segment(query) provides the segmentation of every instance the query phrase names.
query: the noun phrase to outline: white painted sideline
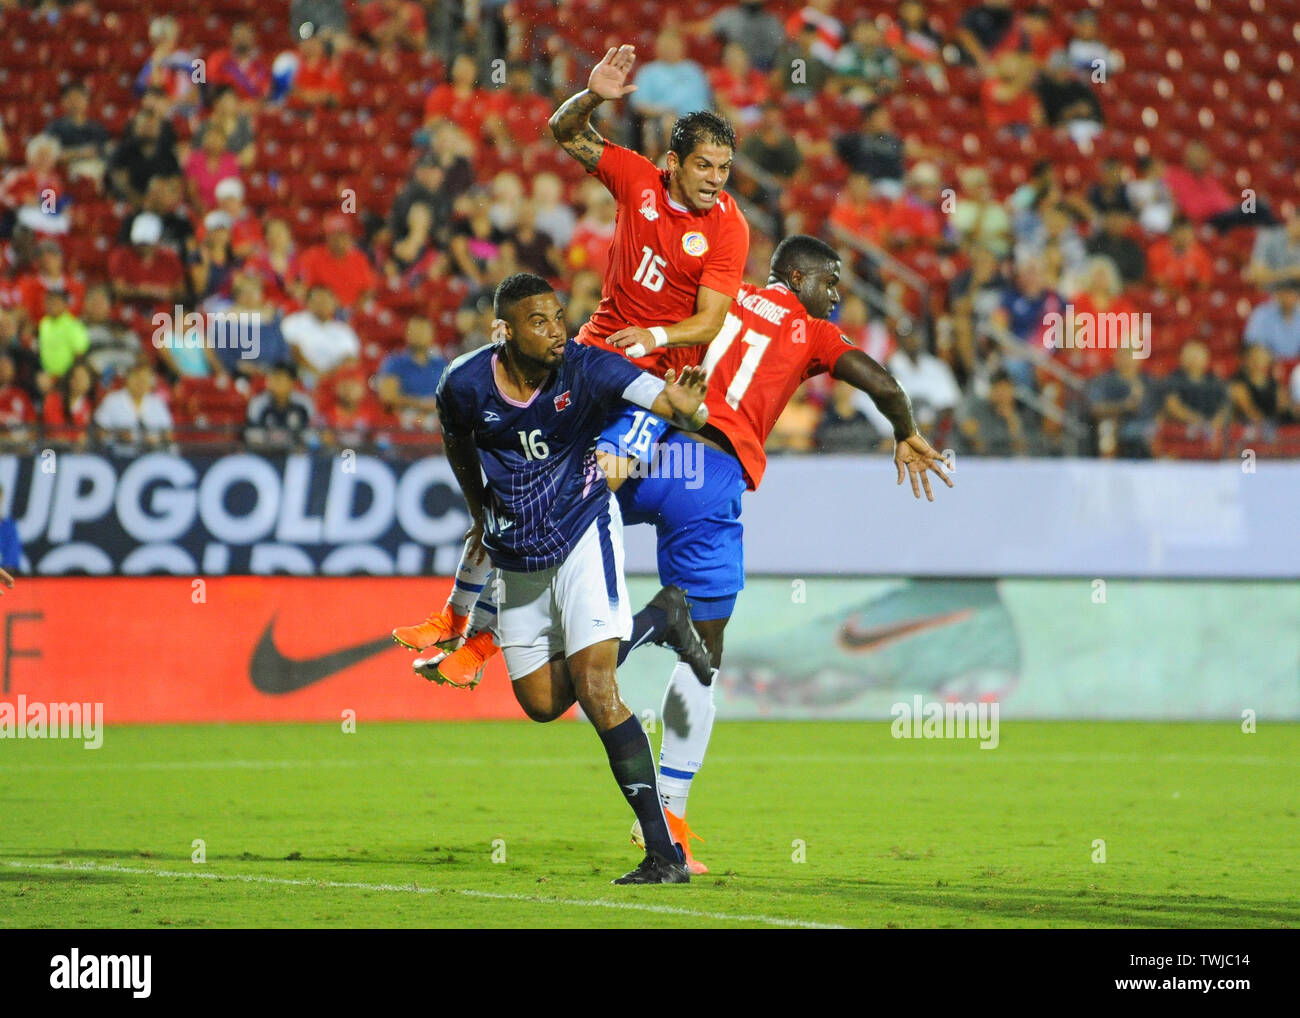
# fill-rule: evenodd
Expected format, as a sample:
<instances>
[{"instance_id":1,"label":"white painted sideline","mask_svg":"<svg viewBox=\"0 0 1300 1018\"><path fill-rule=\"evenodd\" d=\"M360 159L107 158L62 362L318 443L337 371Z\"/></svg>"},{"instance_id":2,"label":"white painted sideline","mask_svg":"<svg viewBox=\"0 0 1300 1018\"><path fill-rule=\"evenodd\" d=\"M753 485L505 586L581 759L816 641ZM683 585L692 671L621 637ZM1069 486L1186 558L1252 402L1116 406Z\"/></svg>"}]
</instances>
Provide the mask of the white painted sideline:
<instances>
[{"instance_id":1,"label":"white painted sideline","mask_svg":"<svg viewBox=\"0 0 1300 1018\"><path fill-rule=\"evenodd\" d=\"M2 864L11 869L27 871L66 871L112 873L167 878L199 879L232 882L430 895L453 894L480 899L518 901L542 904L630 911L807 929L846 929L842 926L760 915L732 914L634 902L619 902L596 899L575 899L482 891L470 889L421 887L415 884L407 885L282 878L251 874L220 874L205 872L160 870L107 864L82 863L74 864L34 863L7 860Z\"/></svg>"}]
</instances>

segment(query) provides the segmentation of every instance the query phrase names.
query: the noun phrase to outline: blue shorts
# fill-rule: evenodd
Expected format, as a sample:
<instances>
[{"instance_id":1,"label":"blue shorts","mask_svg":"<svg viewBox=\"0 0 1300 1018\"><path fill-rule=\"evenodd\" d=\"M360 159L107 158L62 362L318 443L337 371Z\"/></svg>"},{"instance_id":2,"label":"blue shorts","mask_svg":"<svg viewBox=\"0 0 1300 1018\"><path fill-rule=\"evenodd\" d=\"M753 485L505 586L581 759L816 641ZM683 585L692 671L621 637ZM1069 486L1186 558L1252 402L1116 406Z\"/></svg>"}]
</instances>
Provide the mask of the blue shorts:
<instances>
[{"instance_id":1,"label":"blue shorts","mask_svg":"<svg viewBox=\"0 0 1300 1018\"><path fill-rule=\"evenodd\" d=\"M653 523L657 531L657 552L660 583L679 585L688 592L694 619L726 617L744 583L741 504L746 485L741 466L737 458L672 430L657 447L649 475L628 479L617 492L625 524Z\"/></svg>"},{"instance_id":2,"label":"blue shorts","mask_svg":"<svg viewBox=\"0 0 1300 1018\"><path fill-rule=\"evenodd\" d=\"M651 460L652 451L669 427L668 423L646 410L633 406L629 406L610 419L597 441L597 450L622 457L635 459L647 463Z\"/></svg>"}]
</instances>

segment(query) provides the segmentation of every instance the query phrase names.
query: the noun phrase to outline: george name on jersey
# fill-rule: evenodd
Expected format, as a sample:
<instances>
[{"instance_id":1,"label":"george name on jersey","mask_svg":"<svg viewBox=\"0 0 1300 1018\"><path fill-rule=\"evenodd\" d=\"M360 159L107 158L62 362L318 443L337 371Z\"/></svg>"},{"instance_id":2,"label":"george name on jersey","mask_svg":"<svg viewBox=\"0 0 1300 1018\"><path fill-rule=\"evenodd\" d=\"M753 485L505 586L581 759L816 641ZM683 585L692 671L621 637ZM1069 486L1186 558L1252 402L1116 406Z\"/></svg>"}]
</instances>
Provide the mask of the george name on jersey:
<instances>
[{"instance_id":1,"label":"george name on jersey","mask_svg":"<svg viewBox=\"0 0 1300 1018\"><path fill-rule=\"evenodd\" d=\"M792 309L780 305L759 294L755 293L740 300L741 306L776 325L780 325Z\"/></svg>"}]
</instances>

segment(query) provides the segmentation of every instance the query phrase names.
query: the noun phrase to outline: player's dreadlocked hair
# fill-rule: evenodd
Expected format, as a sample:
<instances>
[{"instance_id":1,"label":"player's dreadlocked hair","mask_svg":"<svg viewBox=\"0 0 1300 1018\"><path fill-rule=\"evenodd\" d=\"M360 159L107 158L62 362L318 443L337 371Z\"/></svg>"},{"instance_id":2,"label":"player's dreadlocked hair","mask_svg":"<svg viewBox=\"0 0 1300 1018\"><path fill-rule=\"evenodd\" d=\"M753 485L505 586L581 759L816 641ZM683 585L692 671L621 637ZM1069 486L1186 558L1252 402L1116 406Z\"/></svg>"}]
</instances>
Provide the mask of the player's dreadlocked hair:
<instances>
[{"instance_id":1,"label":"player's dreadlocked hair","mask_svg":"<svg viewBox=\"0 0 1300 1018\"><path fill-rule=\"evenodd\" d=\"M709 111L695 111L677 118L672 129L669 147L677 156L679 161L684 162L700 143L710 143L727 146L734 151L736 146L735 135L731 125L723 118Z\"/></svg>"},{"instance_id":2,"label":"player's dreadlocked hair","mask_svg":"<svg viewBox=\"0 0 1300 1018\"><path fill-rule=\"evenodd\" d=\"M833 247L819 239L809 235L790 235L780 242L773 253L770 264L771 274L788 283L791 272L796 269L806 273L830 262L840 261L840 256Z\"/></svg>"},{"instance_id":3,"label":"player's dreadlocked hair","mask_svg":"<svg viewBox=\"0 0 1300 1018\"><path fill-rule=\"evenodd\" d=\"M517 273L507 277L499 283L494 292L493 305L494 314L497 319L506 319L513 306L522 299L554 292L552 286L542 277L528 273Z\"/></svg>"}]
</instances>

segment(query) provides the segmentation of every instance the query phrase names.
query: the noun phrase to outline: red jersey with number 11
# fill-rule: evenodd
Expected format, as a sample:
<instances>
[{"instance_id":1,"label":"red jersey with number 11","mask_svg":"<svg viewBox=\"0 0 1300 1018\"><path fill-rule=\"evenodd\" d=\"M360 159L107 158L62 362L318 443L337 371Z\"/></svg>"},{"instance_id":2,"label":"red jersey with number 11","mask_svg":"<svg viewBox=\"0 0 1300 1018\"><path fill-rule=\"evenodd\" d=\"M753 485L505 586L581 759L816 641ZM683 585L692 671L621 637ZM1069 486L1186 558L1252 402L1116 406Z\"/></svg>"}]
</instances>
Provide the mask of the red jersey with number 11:
<instances>
[{"instance_id":1,"label":"red jersey with number 11","mask_svg":"<svg viewBox=\"0 0 1300 1018\"><path fill-rule=\"evenodd\" d=\"M593 173L617 200L616 226L599 306L577 335L577 341L610 349L603 341L624 327L669 326L695 315L699 287L734 295L742 281L749 243L749 228L731 195L721 192L709 211L690 210L669 198L666 174L642 155L607 141ZM657 350L633 363L660 375L669 367L698 364L702 347L689 346Z\"/></svg>"},{"instance_id":2,"label":"red jersey with number 11","mask_svg":"<svg viewBox=\"0 0 1300 1018\"><path fill-rule=\"evenodd\" d=\"M774 284L762 289L743 283L720 332L710 344L703 363L709 377L707 400L709 423L727 436L741 463L750 490L756 489L766 468L765 441L797 388L806 379L832 370L839 357L856 348L834 323L811 317L798 299L784 284Z\"/></svg>"}]
</instances>

